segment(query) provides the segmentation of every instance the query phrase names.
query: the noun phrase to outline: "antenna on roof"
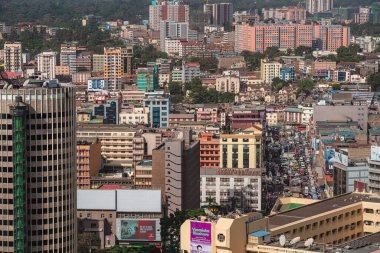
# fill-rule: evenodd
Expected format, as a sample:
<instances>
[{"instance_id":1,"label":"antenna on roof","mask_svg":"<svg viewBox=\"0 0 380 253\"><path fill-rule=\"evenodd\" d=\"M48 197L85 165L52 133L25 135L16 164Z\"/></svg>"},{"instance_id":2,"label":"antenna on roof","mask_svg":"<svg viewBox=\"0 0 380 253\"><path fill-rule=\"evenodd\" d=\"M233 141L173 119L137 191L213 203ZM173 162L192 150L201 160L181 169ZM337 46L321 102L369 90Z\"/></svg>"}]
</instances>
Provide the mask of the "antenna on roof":
<instances>
[{"instance_id":1,"label":"antenna on roof","mask_svg":"<svg viewBox=\"0 0 380 253\"><path fill-rule=\"evenodd\" d=\"M281 235L279 238L279 242L282 247L284 247L286 243L286 239L285 235Z\"/></svg>"},{"instance_id":2,"label":"antenna on roof","mask_svg":"<svg viewBox=\"0 0 380 253\"><path fill-rule=\"evenodd\" d=\"M292 239L289 243L290 247L291 246L299 242L301 239L300 237L296 237Z\"/></svg>"},{"instance_id":3,"label":"antenna on roof","mask_svg":"<svg viewBox=\"0 0 380 253\"><path fill-rule=\"evenodd\" d=\"M314 239L312 238L310 238L306 240L304 244L305 247L309 249L310 249L313 243L314 243Z\"/></svg>"}]
</instances>

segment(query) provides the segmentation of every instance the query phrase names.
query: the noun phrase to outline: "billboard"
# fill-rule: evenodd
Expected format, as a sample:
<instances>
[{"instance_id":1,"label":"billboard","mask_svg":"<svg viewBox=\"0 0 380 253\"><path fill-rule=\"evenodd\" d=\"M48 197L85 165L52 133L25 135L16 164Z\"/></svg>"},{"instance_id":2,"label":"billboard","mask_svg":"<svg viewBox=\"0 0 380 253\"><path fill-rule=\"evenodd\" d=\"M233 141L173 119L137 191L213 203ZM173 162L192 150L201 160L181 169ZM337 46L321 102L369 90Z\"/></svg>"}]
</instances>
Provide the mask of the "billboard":
<instances>
[{"instance_id":1,"label":"billboard","mask_svg":"<svg viewBox=\"0 0 380 253\"><path fill-rule=\"evenodd\" d=\"M324 153L325 167L325 173L329 175L332 175L335 152L334 148L326 148Z\"/></svg>"},{"instance_id":2,"label":"billboard","mask_svg":"<svg viewBox=\"0 0 380 253\"><path fill-rule=\"evenodd\" d=\"M100 91L104 89L105 87L105 80L103 79L89 79L88 82L88 91Z\"/></svg>"},{"instance_id":3,"label":"billboard","mask_svg":"<svg viewBox=\"0 0 380 253\"><path fill-rule=\"evenodd\" d=\"M343 165L348 166L348 156L340 151L339 153L339 151L335 151L334 157L334 161Z\"/></svg>"},{"instance_id":4,"label":"billboard","mask_svg":"<svg viewBox=\"0 0 380 253\"><path fill-rule=\"evenodd\" d=\"M380 147L376 146L371 146L371 155L370 159L374 161L380 161Z\"/></svg>"},{"instance_id":5,"label":"billboard","mask_svg":"<svg viewBox=\"0 0 380 253\"><path fill-rule=\"evenodd\" d=\"M118 240L125 241L142 241L146 242L153 241L151 242L157 241L161 241L160 228L160 223L159 219L125 219L121 218L116 220L116 235L118 238Z\"/></svg>"},{"instance_id":6,"label":"billboard","mask_svg":"<svg viewBox=\"0 0 380 253\"><path fill-rule=\"evenodd\" d=\"M211 244L211 223L210 223L191 221L190 228L191 229L190 234L191 253L211 253L212 249Z\"/></svg>"}]
</instances>

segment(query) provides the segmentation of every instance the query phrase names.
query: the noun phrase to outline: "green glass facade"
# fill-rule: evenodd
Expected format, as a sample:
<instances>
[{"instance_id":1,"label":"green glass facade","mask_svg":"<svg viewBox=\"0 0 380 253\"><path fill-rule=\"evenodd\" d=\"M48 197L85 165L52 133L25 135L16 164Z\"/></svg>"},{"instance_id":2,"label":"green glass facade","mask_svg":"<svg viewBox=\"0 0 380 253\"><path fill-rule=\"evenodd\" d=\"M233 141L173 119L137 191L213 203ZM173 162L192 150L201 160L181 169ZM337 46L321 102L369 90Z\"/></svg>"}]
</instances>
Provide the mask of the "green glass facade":
<instances>
[{"instance_id":1,"label":"green glass facade","mask_svg":"<svg viewBox=\"0 0 380 253\"><path fill-rule=\"evenodd\" d=\"M15 249L15 253L25 253L25 226L24 222L25 218L24 215L26 207L25 196L25 186L24 188L26 182L25 177L25 138L26 140L25 131L25 127L27 111L27 107L19 102L19 105L11 106L12 114L13 136L13 162L14 166L13 170L14 184L14 233Z\"/></svg>"}]
</instances>

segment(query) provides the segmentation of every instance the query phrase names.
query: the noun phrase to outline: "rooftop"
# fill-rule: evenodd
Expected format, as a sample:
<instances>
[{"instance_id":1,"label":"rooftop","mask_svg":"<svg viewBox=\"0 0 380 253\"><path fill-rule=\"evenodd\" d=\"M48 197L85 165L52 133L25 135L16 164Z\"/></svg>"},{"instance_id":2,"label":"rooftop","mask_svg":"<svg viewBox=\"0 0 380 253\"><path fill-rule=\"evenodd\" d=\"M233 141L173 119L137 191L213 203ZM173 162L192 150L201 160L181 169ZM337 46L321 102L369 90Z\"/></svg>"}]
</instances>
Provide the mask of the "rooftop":
<instances>
[{"instance_id":1,"label":"rooftop","mask_svg":"<svg viewBox=\"0 0 380 253\"><path fill-rule=\"evenodd\" d=\"M352 193L348 193L314 203L291 210L277 214L269 216L269 228L275 228L281 226L304 219L306 219L319 214L335 210L336 209L351 205L362 201L378 203L380 204L380 197L368 194Z\"/></svg>"}]
</instances>

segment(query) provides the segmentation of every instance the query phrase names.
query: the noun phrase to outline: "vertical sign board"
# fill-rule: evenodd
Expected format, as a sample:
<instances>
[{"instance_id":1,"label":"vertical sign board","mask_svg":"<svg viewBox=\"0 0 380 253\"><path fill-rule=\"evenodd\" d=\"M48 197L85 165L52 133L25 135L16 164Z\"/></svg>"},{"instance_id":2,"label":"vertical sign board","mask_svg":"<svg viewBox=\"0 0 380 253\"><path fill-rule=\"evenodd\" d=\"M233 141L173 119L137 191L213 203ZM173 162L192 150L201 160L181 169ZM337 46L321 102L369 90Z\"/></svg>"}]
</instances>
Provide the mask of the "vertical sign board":
<instances>
[{"instance_id":1,"label":"vertical sign board","mask_svg":"<svg viewBox=\"0 0 380 253\"><path fill-rule=\"evenodd\" d=\"M211 253L212 249L211 244L211 223L208 223L191 221L190 227L191 231L190 230L191 249L191 253Z\"/></svg>"}]
</instances>

